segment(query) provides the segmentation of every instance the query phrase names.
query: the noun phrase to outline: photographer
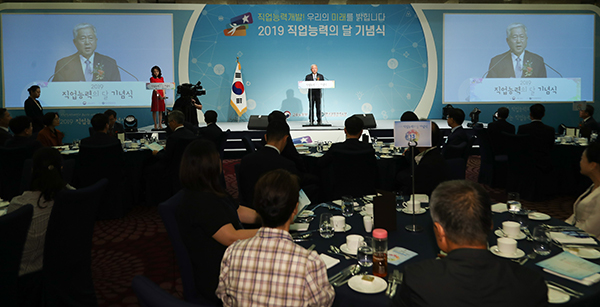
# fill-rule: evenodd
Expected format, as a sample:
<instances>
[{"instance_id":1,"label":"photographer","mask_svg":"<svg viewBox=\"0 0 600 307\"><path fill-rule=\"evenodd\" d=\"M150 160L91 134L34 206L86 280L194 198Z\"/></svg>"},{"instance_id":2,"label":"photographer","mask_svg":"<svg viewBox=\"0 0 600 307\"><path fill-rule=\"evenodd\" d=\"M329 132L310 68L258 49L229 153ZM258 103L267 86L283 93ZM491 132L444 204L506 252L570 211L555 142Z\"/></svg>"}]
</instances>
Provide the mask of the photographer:
<instances>
[{"instance_id":1,"label":"photographer","mask_svg":"<svg viewBox=\"0 0 600 307\"><path fill-rule=\"evenodd\" d=\"M197 96L203 95L207 92L201 88L200 81L196 85L192 85L187 83L181 85L177 87L177 93L181 96L174 102L173 110L178 110L183 113L185 118L185 122L189 123L197 128L199 123L196 110L202 110L202 105Z\"/></svg>"}]
</instances>

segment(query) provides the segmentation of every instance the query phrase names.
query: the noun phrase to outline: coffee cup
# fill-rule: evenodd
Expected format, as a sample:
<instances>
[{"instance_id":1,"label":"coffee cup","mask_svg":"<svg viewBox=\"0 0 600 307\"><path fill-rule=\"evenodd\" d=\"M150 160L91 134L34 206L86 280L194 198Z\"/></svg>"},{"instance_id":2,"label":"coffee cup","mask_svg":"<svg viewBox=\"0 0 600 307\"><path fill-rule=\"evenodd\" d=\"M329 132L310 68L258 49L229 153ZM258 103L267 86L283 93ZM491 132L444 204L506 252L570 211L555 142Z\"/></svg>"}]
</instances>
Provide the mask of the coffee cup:
<instances>
[{"instance_id":1,"label":"coffee cup","mask_svg":"<svg viewBox=\"0 0 600 307\"><path fill-rule=\"evenodd\" d=\"M501 254L506 255L513 255L516 253L517 249L517 241L513 239L509 238L498 238L497 243L498 249Z\"/></svg>"},{"instance_id":2,"label":"coffee cup","mask_svg":"<svg viewBox=\"0 0 600 307\"><path fill-rule=\"evenodd\" d=\"M502 223L503 230L506 235L512 238L516 238L519 235L521 226L520 223L512 221L506 221Z\"/></svg>"},{"instance_id":3,"label":"coffee cup","mask_svg":"<svg viewBox=\"0 0 600 307\"><path fill-rule=\"evenodd\" d=\"M406 212L412 213L413 211L413 202L411 201L407 201L409 202L404 202L403 205L405 209ZM421 202L417 200L414 201L414 206L415 212L419 212L421 209Z\"/></svg>"},{"instance_id":4,"label":"coffee cup","mask_svg":"<svg viewBox=\"0 0 600 307\"><path fill-rule=\"evenodd\" d=\"M335 232L344 232L345 230L346 223L345 222L345 217L343 216L333 216L332 219L333 225Z\"/></svg>"},{"instance_id":5,"label":"coffee cup","mask_svg":"<svg viewBox=\"0 0 600 307\"><path fill-rule=\"evenodd\" d=\"M368 216L364 216L363 219L365 230L365 231L369 233L372 231L373 225L373 219L371 216L367 215Z\"/></svg>"},{"instance_id":6,"label":"coffee cup","mask_svg":"<svg viewBox=\"0 0 600 307\"><path fill-rule=\"evenodd\" d=\"M373 214L373 205L371 202L370 204L366 204L364 207L364 212L365 210L366 214L372 216Z\"/></svg>"},{"instance_id":7,"label":"coffee cup","mask_svg":"<svg viewBox=\"0 0 600 307\"><path fill-rule=\"evenodd\" d=\"M358 247L362 245L364 241L364 239L361 235L351 234L353 235L348 235L346 238L346 245L350 253L353 254L357 252Z\"/></svg>"}]
</instances>

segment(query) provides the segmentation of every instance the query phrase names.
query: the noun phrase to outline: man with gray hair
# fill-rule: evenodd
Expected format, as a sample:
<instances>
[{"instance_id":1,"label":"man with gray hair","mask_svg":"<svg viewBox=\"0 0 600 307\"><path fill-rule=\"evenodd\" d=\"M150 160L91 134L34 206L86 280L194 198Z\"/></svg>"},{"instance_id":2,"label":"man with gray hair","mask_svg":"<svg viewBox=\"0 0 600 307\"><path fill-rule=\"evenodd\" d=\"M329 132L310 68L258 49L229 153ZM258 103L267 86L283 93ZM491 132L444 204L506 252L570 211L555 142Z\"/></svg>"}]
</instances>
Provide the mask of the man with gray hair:
<instances>
[{"instance_id":1,"label":"man with gray hair","mask_svg":"<svg viewBox=\"0 0 600 307\"><path fill-rule=\"evenodd\" d=\"M435 237L438 247L448 255L440 260L432 259L423 261L406 267L402 284L398 295L393 299L396 306L517 306L547 306L547 289L543 277L538 273L509 260L495 256L487 248L487 238L493 227L491 207L491 201L487 192L479 184L463 180L442 182L433 192L430 205Z\"/></svg>"},{"instance_id":2,"label":"man with gray hair","mask_svg":"<svg viewBox=\"0 0 600 307\"><path fill-rule=\"evenodd\" d=\"M525 50L527 46L528 39L526 26L520 23L511 23L506 30L506 41L509 46L510 50L491 59L486 78L546 78L546 68L542 57L534 53Z\"/></svg>"},{"instance_id":3,"label":"man with gray hair","mask_svg":"<svg viewBox=\"0 0 600 307\"><path fill-rule=\"evenodd\" d=\"M112 58L95 52L97 45L97 40L96 29L93 25L86 23L80 23L75 26L73 30L73 42L78 51L75 54L61 59L56 63L55 70L52 81L84 81L88 82L93 81L99 82L106 81L121 81L119 70L116 61Z\"/></svg>"}]
</instances>

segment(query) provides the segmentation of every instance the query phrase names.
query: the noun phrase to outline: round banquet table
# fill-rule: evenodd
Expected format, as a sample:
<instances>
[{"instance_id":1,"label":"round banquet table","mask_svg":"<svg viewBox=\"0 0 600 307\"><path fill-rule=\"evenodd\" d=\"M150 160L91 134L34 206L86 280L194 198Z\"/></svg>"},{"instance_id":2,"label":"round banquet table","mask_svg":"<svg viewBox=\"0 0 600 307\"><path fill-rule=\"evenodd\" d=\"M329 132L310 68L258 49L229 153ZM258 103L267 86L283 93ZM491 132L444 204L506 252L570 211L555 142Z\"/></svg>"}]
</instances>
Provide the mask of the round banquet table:
<instances>
[{"instance_id":1,"label":"round banquet table","mask_svg":"<svg viewBox=\"0 0 600 307\"><path fill-rule=\"evenodd\" d=\"M433 223L428 210L424 214L416 215L416 224L423 227L423 231L415 233L406 231L404 227L412 223L412 216L401 212L397 212L397 231L388 231L388 249L399 246L418 253L418 255L397 266L388 263L388 276L396 269L402 272L405 266L422 260L436 258L439 251L435 239L433 231ZM346 218L346 223L352 227L348 232L336 232L333 238L327 239L322 238L318 232L319 217L321 213L330 212L334 215L342 215L340 210L331 210L325 207L320 207L315 210L315 219L310 223L309 230L316 230L309 241L305 241L297 243L307 248L315 243L315 249L319 254L324 253L329 256L341 260L338 264L327 270L330 278L349 265L357 263L355 259L346 260L344 257L327 253L331 244L338 247L346 242L346 236L350 234L358 234L364 236L372 236L365 231L361 215L356 211L352 217ZM571 297L569 302L559 305L564 306L600 306L600 283L589 286L570 281L542 271L535 263L549 258L560 253L563 250L553 245L551 254L547 256L538 255L535 259L527 261L524 265L542 274L545 279L557 282L570 288L585 294L581 299ZM334 287L336 294L334 306L390 306L391 300L385 295L385 291L377 294L364 294L353 291L347 283L338 287ZM500 227L502 222L508 220L513 220L512 214L507 213L493 213L494 230ZM546 221L540 221L528 220L528 228L532 231L535 226L545 223L551 225L567 225L562 221L553 218ZM533 243L524 239L518 241L518 248L528 254L533 251ZM488 238L489 246L496 245L497 237L492 232ZM361 272L372 273L372 268L362 268ZM600 259L589 260L600 265ZM507 258L502 261L512 261Z\"/></svg>"}]
</instances>

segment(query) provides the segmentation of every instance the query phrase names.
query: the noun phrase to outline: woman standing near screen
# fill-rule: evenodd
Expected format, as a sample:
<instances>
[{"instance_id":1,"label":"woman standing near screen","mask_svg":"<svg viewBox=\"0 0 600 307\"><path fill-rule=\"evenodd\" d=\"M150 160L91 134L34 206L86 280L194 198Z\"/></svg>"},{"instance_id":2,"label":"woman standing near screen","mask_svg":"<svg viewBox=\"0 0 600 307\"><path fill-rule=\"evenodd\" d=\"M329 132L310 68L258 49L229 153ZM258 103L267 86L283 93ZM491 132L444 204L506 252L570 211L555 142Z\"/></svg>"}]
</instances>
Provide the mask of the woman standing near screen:
<instances>
[{"instance_id":1,"label":"woman standing near screen","mask_svg":"<svg viewBox=\"0 0 600 307\"><path fill-rule=\"evenodd\" d=\"M28 90L30 95L24 103L24 107L26 115L32 119L33 133L37 133L44 128L43 119L44 114L42 105L37 99L41 94L41 88L37 85L32 85Z\"/></svg>"},{"instance_id":2,"label":"woman standing near screen","mask_svg":"<svg viewBox=\"0 0 600 307\"><path fill-rule=\"evenodd\" d=\"M162 129L162 114L165 110L165 90L154 90L152 93L152 98L151 111L153 116L154 126L155 129ZM164 83L164 78L162 77L162 73L160 67L154 66L151 70L152 76L149 81L152 83ZM157 112L158 114L158 123L157 120Z\"/></svg>"}]
</instances>

